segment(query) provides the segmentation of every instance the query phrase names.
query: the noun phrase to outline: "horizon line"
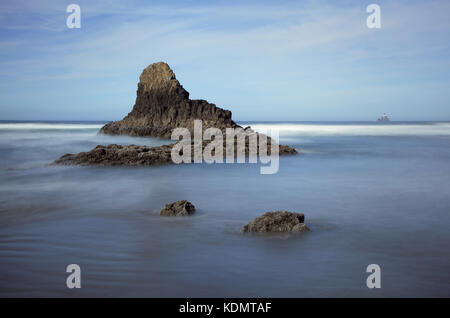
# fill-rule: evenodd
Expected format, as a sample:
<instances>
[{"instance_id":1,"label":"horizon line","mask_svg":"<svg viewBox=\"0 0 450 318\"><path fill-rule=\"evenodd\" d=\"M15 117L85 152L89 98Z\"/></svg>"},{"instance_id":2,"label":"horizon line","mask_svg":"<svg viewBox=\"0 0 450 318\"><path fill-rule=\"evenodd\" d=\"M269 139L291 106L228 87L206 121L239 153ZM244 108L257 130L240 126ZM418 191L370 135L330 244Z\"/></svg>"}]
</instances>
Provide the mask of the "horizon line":
<instances>
[{"instance_id":1,"label":"horizon line","mask_svg":"<svg viewBox=\"0 0 450 318\"><path fill-rule=\"evenodd\" d=\"M251 122L256 123L297 123L320 122L357 122L378 123L377 119L373 120L363 120L349 119L345 120L341 119L336 120L326 119L324 120L232 120L235 122L240 123L238 122L249 123ZM119 121L121 119L115 120L86 119L22 119L0 119L0 123L9 122L72 122L88 122L107 123L115 121ZM390 120L389 122L393 123L412 122L450 122L450 119L442 119L438 120L434 119L429 119L425 120Z\"/></svg>"}]
</instances>

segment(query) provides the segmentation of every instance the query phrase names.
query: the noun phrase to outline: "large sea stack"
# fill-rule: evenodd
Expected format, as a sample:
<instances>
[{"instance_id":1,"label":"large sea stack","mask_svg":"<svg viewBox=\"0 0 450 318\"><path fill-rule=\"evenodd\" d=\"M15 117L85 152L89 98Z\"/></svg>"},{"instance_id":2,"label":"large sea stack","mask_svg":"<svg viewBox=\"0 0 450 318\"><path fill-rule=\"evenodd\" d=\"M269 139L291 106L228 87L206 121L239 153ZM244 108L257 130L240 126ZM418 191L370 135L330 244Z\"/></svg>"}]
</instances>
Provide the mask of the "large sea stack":
<instances>
[{"instance_id":1,"label":"large sea stack","mask_svg":"<svg viewBox=\"0 0 450 318\"><path fill-rule=\"evenodd\" d=\"M158 62L150 65L144 69L140 76L140 80L138 85L136 102L132 110L126 117L119 121L109 123L102 128L100 132L106 134L120 135L123 134L137 136L150 136L166 138L170 138L173 129L179 127L183 127L193 130L194 120L200 118L203 122L203 128L214 127L221 129L238 127L231 118L232 116L231 111L222 109L213 104L209 103L205 100L193 100L189 99L189 94L183 87L176 78L174 73L166 63L162 62Z\"/></svg>"}]
</instances>

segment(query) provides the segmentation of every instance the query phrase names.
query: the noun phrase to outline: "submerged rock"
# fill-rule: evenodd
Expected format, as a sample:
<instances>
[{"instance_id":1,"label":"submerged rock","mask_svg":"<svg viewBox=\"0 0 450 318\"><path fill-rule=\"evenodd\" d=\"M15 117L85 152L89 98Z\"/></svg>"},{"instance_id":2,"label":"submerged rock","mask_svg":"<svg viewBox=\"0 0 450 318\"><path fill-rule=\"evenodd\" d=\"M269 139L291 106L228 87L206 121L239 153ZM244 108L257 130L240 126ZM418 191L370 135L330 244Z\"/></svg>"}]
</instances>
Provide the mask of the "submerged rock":
<instances>
[{"instance_id":1,"label":"submerged rock","mask_svg":"<svg viewBox=\"0 0 450 318\"><path fill-rule=\"evenodd\" d=\"M311 231L304 223L304 214L300 213L296 213L287 211L277 211L273 212L267 212L251 221L246 225L241 228L241 232L300 232Z\"/></svg>"},{"instance_id":2,"label":"submerged rock","mask_svg":"<svg viewBox=\"0 0 450 318\"><path fill-rule=\"evenodd\" d=\"M159 165L172 163L171 156L171 150L174 145L166 145L154 147L130 145L126 146L113 144L106 146L99 145L89 152L83 152L76 154L66 154L52 163L54 164L69 165L102 165L106 166L121 165L129 165L133 166L138 165Z\"/></svg>"},{"instance_id":3,"label":"submerged rock","mask_svg":"<svg viewBox=\"0 0 450 318\"><path fill-rule=\"evenodd\" d=\"M193 214L195 211L195 206L190 202L186 200L181 200L171 203L167 204L159 213L159 215L164 216L187 216Z\"/></svg>"},{"instance_id":4,"label":"submerged rock","mask_svg":"<svg viewBox=\"0 0 450 318\"><path fill-rule=\"evenodd\" d=\"M130 145L124 146L112 144L106 146L100 145L89 151L76 154L65 154L51 164L64 165L89 165L112 166L122 165L129 166L138 166L145 165L152 166L156 165L173 164L171 155L172 149L177 143L153 147L145 146ZM279 155L296 154L296 150L287 146L279 145ZM250 150L247 142L243 150L245 157L249 157ZM194 144L192 141L191 146L191 162L194 162ZM226 145L224 141L223 154L223 162L226 162ZM269 138L267 148L267 155L270 155L271 151L270 145L271 142ZM208 142L203 142L202 147L202 153L208 145ZM234 157L238 156L236 144L235 141ZM257 150L259 154L259 146Z\"/></svg>"},{"instance_id":5,"label":"submerged rock","mask_svg":"<svg viewBox=\"0 0 450 318\"><path fill-rule=\"evenodd\" d=\"M182 141L176 143L154 147L131 145L124 146L113 144L106 146L100 145L89 151L76 154L66 154L53 162L53 164L70 165L101 165L105 166L124 165L132 166L145 165L153 165L172 164L172 149ZM230 154L236 158L241 155L248 158L252 153L248 140L243 144L242 152L238 152L238 143L237 138L234 141L234 153ZM201 152L203 156L206 152L212 156L216 154L216 149L220 148L220 142L217 147L210 147L210 141L203 140L201 147ZM262 143L267 145L265 150L260 152L259 141L254 151L260 156L263 154L271 155L271 148L272 140L268 137L266 141ZM296 150L288 146L274 144L278 147L279 155L297 154ZM223 161L226 162L227 150L227 142L224 138L222 151ZM190 148L191 158L190 162L194 162L195 150L195 144L192 140ZM182 155L183 147L177 147L173 152ZM247 133L255 135L257 140L264 135L253 132ZM189 150L189 142L187 147ZM205 156L201 159L205 160Z\"/></svg>"}]
</instances>

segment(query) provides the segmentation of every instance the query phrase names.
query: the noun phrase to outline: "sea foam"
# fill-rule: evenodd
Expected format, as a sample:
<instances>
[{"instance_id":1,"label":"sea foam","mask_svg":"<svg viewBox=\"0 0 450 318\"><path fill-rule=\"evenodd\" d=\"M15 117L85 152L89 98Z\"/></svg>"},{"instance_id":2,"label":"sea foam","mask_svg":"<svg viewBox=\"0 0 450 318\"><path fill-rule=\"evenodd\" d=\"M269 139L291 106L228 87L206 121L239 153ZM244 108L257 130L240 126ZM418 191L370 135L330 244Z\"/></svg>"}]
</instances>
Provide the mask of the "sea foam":
<instances>
[{"instance_id":1,"label":"sea foam","mask_svg":"<svg viewBox=\"0 0 450 318\"><path fill-rule=\"evenodd\" d=\"M277 129L282 136L291 136L295 135L304 136L395 136L450 135L450 123L446 122L434 123L416 123L394 124L360 124L356 123L348 124L325 124L303 123L284 123L280 124L264 123L260 123L250 124L252 129L256 131L270 134L271 130Z\"/></svg>"},{"instance_id":2,"label":"sea foam","mask_svg":"<svg viewBox=\"0 0 450 318\"><path fill-rule=\"evenodd\" d=\"M85 123L78 124L76 123L33 123L0 123L0 130L63 130L86 129L100 129L104 124L92 123L93 124Z\"/></svg>"}]
</instances>

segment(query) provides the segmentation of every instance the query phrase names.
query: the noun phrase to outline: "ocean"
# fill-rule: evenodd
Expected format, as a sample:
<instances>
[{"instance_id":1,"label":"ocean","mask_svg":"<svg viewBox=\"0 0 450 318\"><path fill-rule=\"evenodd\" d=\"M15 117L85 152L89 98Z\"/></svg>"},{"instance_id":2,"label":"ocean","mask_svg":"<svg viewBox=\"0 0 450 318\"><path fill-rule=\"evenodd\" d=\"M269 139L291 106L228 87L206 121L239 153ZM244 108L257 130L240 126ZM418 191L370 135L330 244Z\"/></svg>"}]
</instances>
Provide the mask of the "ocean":
<instances>
[{"instance_id":1,"label":"ocean","mask_svg":"<svg viewBox=\"0 0 450 318\"><path fill-rule=\"evenodd\" d=\"M167 140L151 138L97 135L102 122L4 122L0 123L0 297L13 297L251 297L450 297L450 122L395 122L388 124L364 122L244 122L258 131L268 128L280 130L280 142L297 148L303 154L281 157L277 174L261 176L259 164L192 164L151 167L115 167L49 166L51 162L64 154L90 150L99 144L163 145ZM304 213L310 233L261 235L240 233L240 227L265 211L286 210ZM159 217L158 212L167 203L186 198L196 206L196 215L184 218ZM77 263L81 269L81 289L67 289L66 266ZM366 284L368 264L379 264L381 271L381 288L369 289Z\"/></svg>"}]
</instances>

